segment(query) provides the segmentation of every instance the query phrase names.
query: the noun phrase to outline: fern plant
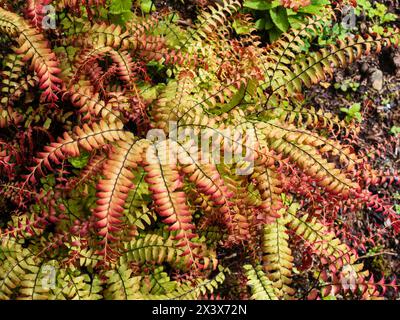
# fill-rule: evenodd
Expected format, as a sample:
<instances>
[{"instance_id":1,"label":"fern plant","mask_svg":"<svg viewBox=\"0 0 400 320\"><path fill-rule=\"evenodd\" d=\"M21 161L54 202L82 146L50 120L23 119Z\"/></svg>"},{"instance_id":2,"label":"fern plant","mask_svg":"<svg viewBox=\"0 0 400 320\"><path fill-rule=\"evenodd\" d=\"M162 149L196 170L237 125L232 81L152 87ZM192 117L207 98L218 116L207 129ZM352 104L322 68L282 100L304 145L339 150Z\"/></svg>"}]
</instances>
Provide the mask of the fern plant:
<instances>
[{"instance_id":1,"label":"fern plant","mask_svg":"<svg viewBox=\"0 0 400 320\"><path fill-rule=\"evenodd\" d=\"M311 299L331 294L362 298L381 296L388 287L396 288L396 283L383 280L376 282L358 259L356 238L338 232L341 228L338 217L355 212L365 205L383 212L390 223L389 232L399 232L400 224L393 209L382 199L373 196L368 185L386 180L349 146L339 142L338 136L357 138L357 123L345 123L332 114L303 103L302 90L328 78L336 67L344 67L362 56L399 43L399 30L381 37L374 34L345 39L334 45L309 52L303 50L305 41L311 42L332 20L332 15L311 18L270 45L263 45L253 30L236 37L231 25L240 18L242 24L249 24L250 18L238 12L242 5L238 0L227 0L203 11L192 26L182 26L169 15L135 15L123 26L108 24L95 14L102 1L62 1L52 1L63 14L60 30L39 31L34 7L49 1L28 1L27 19L0 7L0 30L12 44L3 75L1 125L9 137L1 140L2 195L7 204L13 204L15 210L0 230L0 299L196 299L218 291L230 273L225 252L239 248L246 255L240 273L249 280L238 283L245 298L268 299L300 298L301 294L292 284L297 271L294 252L310 256L315 262L310 273L316 286L306 294ZM24 128L19 112L31 99L56 111L47 137L38 142L40 149L32 158L11 133ZM29 59L33 73L30 78L21 76L21 71L31 73L25 67ZM33 97L25 94L28 89L33 91Z\"/></svg>"}]
</instances>

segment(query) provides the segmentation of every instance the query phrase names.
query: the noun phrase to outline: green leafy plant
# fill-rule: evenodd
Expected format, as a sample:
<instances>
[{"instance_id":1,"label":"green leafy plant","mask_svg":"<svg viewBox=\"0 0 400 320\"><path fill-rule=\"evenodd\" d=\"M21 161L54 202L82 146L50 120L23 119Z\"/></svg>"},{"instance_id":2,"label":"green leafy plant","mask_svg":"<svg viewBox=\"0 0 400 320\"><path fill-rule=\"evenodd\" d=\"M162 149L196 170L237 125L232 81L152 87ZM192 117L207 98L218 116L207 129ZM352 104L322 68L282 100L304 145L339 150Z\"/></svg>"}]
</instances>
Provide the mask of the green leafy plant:
<instances>
[{"instance_id":1,"label":"green leafy plant","mask_svg":"<svg viewBox=\"0 0 400 320\"><path fill-rule=\"evenodd\" d=\"M343 68L360 57L400 43L400 33L397 29L385 36L369 35L339 39L336 44L304 50L333 19L333 12L327 9L327 15L305 19L269 46L264 46L251 28L238 34L232 26L247 25L251 18L242 14L242 2L227 0L203 10L191 25L183 25L169 13L152 16L132 13L128 22L109 23L106 13L112 6L102 0L83 1L57 1L57 8L70 23L60 23L59 30L45 31L33 26L31 18L0 8L0 32L10 44L0 53L7 59L2 74L0 160L2 206L8 210L0 229L0 299L198 299L212 296L249 299L317 299L350 298L369 299L383 297L387 288L396 289L395 279L376 280L359 258L358 249L368 244L364 236L345 223L347 215L354 215L366 207L384 216L386 235L393 236L400 231L400 222L388 200L373 193L368 187L386 183L394 183L394 179L372 168L365 157L356 153L358 123L347 123L334 114L304 103L303 90L327 80L336 68ZM295 278L302 276L310 281L309 287L299 291ZM37 118L25 128L28 107ZM357 117L360 108L353 107L346 111L348 117ZM229 251L240 251L240 259L230 262ZM116 15L123 14L122 9L113 2ZM27 1L34 9L37 1ZM356 282L353 287L347 286L349 280ZM346 136L345 144L337 138ZM234 282L237 291L229 289Z\"/></svg>"},{"instance_id":2,"label":"green leafy plant","mask_svg":"<svg viewBox=\"0 0 400 320\"><path fill-rule=\"evenodd\" d=\"M361 111L361 104L359 103L355 103L350 106L351 107L345 108L340 108L340 111L346 114L345 120L348 122L351 122L352 120L356 120L360 122L362 121L362 115L360 111Z\"/></svg>"},{"instance_id":3,"label":"green leafy plant","mask_svg":"<svg viewBox=\"0 0 400 320\"><path fill-rule=\"evenodd\" d=\"M299 0L295 1L265 0L246 0L243 5L245 8L252 9L256 18L255 25L258 30L265 30L268 34L271 42L279 38L282 33L287 31L291 27L303 21L305 16L316 14L322 14L325 5L330 4L330 2L326 0Z\"/></svg>"}]
</instances>

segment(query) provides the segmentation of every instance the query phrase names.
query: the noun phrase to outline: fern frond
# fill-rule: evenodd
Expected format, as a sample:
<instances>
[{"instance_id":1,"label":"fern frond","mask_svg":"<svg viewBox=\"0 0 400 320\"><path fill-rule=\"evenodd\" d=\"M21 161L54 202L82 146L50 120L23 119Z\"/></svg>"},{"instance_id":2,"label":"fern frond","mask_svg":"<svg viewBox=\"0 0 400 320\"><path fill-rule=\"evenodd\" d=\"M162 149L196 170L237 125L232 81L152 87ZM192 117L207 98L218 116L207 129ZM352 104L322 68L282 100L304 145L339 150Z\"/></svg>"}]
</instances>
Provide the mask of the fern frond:
<instances>
[{"instance_id":1,"label":"fern frond","mask_svg":"<svg viewBox=\"0 0 400 320\"><path fill-rule=\"evenodd\" d=\"M266 81L265 85L269 87L273 87L275 82L278 82L280 77L284 75L286 71L290 70L291 65L302 52L306 44L322 31L324 26L330 18L332 13L328 13L326 16L309 18L297 28L293 28L286 32L278 39L271 44L266 49L265 56L262 57L262 60L265 73Z\"/></svg>"},{"instance_id":2,"label":"fern frond","mask_svg":"<svg viewBox=\"0 0 400 320\"><path fill-rule=\"evenodd\" d=\"M156 127L162 129L167 133L169 129L168 127L170 121L179 121L180 119L189 123L193 122L198 123L205 124L208 122L207 115L200 115L196 107L195 101L191 96L195 85L189 74L178 81L171 81L165 86L155 102L151 112L154 119Z\"/></svg>"},{"instance_id":3,"label":"fern frond","mask_svg":"<svg viewBox=\"0 0 400 320\"><path fill-rule=\"evenodd\" d=\"M129 40L128 42L129 34L128 30L123 32L121 26L112 24L110 25L103 23L101 24L95 23L92 25L89 23L87 23L78 30L75 30L78 34L75 35L83 42L82 44L83 48L86 45L92 46L95 44L99 46L110 47L117 49L128 49L129 45Z\"/></svg>"},{"instance_id":4,"label":"fern frond","mask_svg":"<svg viewBox=\"0 0 400 320\"><path fill-rule=\"evenodd\" d=\"M104 6L106 1L104 0L58 0L57 3L58 7L61 9L69 8L78 13L80 13L81 7L85 6L88 11L92 6L101 7L99 6Z\"/></svg>"},{"instance_id":5,"label":"fern frond","mask_svg":"<svg viewBox=\"0 0 400 320\"><path fill-rule=\"evenodd\" d=\"M269 279L271 279L273 285L276 289L276 295L280 297L290 296L294 293L294 289L290 288L293 263L294 258L288 244L289 236L287 233L286 222L286 216L277 219L273 222L269 224L265 224L263 227L262 250L264 254L263 259L263 265ZM282 209L278 212L283 215L284 215L286 209Z\"/></svg>"},{"instance_id":6,"label":"fern frond","mask_svg":"<svg viewBox=\"0 0 400 320\"><path fill-rule=\"evenodd\" d=\"M88 84L80 83L76 86L72 86L68 91L67 94L70 98L70 100L76 107L80 108L80 113L84 114L83 120L91 119L92 116L101 116L104 120L109 112L106 108L106 102L101 99L99 93L95 92L92 87L87 85Z\"/></svg>"},{"instance_id":7,"label":"fern frond","mask_svg":"<svg viewBox=\"0 0 400 320\"><path fill-rule=\"evenodd\" d=\"M6 33L12 37L17 38L17 41L20 47L15 50L16 53L23 56L23 61L32 60L32 67L35 71L39 79L39 86L43 91L42 98L47 101L54 102L58 100L57 93L60 89L59 87L62 82L62 80L56 76L61 71L58 67L58 62L54 53L50 50L49 45L42 34L37 29L32 27L22 18L16 14L0 8L0 31Z\"/></svg>"},{"instance_id":8,"label":"fern frond","mask_svg":"<svg viewBox=\"0 0 400 320\"><path fill-rule=\"evenodd\" d=\"M308 128L312 129L317 128L325 128L333 132L337 133L344 129L346 135L348 135L349 128L347 124L336 115L329 112L324 111L321 109L317 110L312 106L294 106L287 104L284 102L277 107L269 107L264 114L265 116L273 118L278 118L282 122L291 124L295 124L300 128L303 124Z\"/></svg>"},{"instance_id":9,"label":"fern frond","mask_svg":"<svg viewBox=\"0 0 400 320\"><path fill-rule=\"evenodd\" d=\"M361 160L357 158L352 149L344 146L332 139L325 138L306 130L297 129L290 126L281 125L277 122L268 122L271 126L287 132L287 134L283 136L287 140L299 144L304 144L316 148L321 154L325 153L329 153L333 156L337 156L341 164L347 166L346 171L353 172L356 166L356 164L361 163Z\"/></svg>"},{"instance_id":10,"label":"fern frond","mask_svg":"<svg viewBox=\"0 0 400 320\"><path fill-rule=\"evenodd\" d=\"M136 76L134 71L135 65L129 53L130 52L124 51L122 52L114 50L110 52L111 59L116 63L118 67L117 72L120 79L128 84L128 88L135 79L135 75Z\"/></svg>"},{"instance_id":11,"label":"fern frond","mask_svg":"<svg viewBox=\"0 0 400 320\"><path fill-rule=\"evenodd\" d=\"M93 268L97 266L102 260L102 257L96 254L95 252L96 251L91 248L85 248L79 247L79 250L77 250L79 255L79 266L89 268Z\"/></svg>"},{"instance_id":12,"label":"fern frond","mask_svg":"<svg viewBox=\"0 0 400 320\"><path fill-rule=\"evenodd\" d=\"M102 60L109 52L113 50L113 48L108 46L104 46L100 44L95 44L92 48L88 49L85 49L80 52L76 59L76 63L74 65L74 73L73 80L76 80L79 74L81 74L83 70L87 67L91 67L89 66L95 63L94 62L98 60Z\"/></svg>"},{"instance_id":13,"label":"fern frond","mask_svg":"<svg viewBox=\"0 0 400 320\"><path fill-rule=\"evenodd\" d=\"M144 295L149 295L154 296L166 294L175 290L177 283L176 281L172 281L166 272L164 272L164 268L161 266L154 269L150 275L144 276L142 280L141 293Z\"/></svg>"},{"instance_id":14,"label":"fern frond","mask_svg":"<svg viewBox=\"0 0 400 320\"><path fill-rule=\"evenodd\" d=\"M354 155L348 150L335 144L324 143L325 139L321 138L303 130L289 130L275 121L265 123L256 123L255 127L258 135L263 136L270 140L269 147L278 154L282 154L288 156L292 162L304 170L307 174L315 179L320 186L333 193L339 193L346 197L352 190L359 190L358 184L349 179L334 163L328 161L322 157L317 147L324 145L321 151L331 151L336 154L340 154L342 160L346 162L349 161L349 167L351 170L354 166Z\"/></svg>"},{"instance_id":15,"label":"fern frond","mask_svg":"<svg viewBox=\"0 0 400 320\"><path fill-rule=\"evenodd\" d=\"M50 294L50 290L49 286L47 286L50 279L47 279L48 275L46 271L46 267L49 266L41 262L40 264L31 268L29 273L24 274L20 286L19 292L20 296L17 298L23 300L45 300L49 299Z\"/></svg>"},{"instance_id":16,"label":"fern frond","mask_svg":"<svg viewBox=\"0 0 400 320\"><path fill-rule=\"evenodd\" d=\"M396 292L397 292L396 280L395 279L388 283L383 276L380 281L376 282L373 275L369 275L369 271L361 271L363 264L359 264L357 265L347 265L339 273L332 273L330 274L324 271L320 275L321 287L320 292L322 297L325 297L329 295L333 295L342 294L343 296L352 298L356 297L367 300L378 300L383 299L382 295L384 295L387 289L390 288ZM316 292L315 290L310 294L314 296Z\"/></svg>"},{"instance_id":17,"label":"fern frond","mask_svg":"<svg viewBox=\"0 0 400 320\"><path fill-rule=\"evenodd\" d=\"M285 154L289 156L291 160L295 163L309 175L315 178L318 184L333 193L339 193L345 196L349 194L350 190L358 190L358 185L345 176L340 169L336 168L335 164L329 162L320 155L313 147L306 145L302 145L291 142L285 139L281 140L276 140L271 146L276 152Z\"/></svg>"}]
</instances>

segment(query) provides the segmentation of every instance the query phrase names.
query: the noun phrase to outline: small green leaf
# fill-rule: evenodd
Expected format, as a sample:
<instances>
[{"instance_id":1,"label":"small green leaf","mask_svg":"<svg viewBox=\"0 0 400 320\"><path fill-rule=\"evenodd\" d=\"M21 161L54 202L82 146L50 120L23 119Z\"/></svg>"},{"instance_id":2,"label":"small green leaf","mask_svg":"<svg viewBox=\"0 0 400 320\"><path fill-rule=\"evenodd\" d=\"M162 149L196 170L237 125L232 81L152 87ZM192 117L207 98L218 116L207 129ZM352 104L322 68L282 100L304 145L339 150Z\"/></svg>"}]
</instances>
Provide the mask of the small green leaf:
<instances>
[{"instance_id":1,"label":"small green leaf","mask_svg":"<svg viewBox=\"0 0 400 320\"><path fill-rule=\"evenodd\" d=\"M269 38L271 43L275 41L279 38L282 33L278 28L275 27L270 30L269 31Z\"/></svg>"}]
</instances>

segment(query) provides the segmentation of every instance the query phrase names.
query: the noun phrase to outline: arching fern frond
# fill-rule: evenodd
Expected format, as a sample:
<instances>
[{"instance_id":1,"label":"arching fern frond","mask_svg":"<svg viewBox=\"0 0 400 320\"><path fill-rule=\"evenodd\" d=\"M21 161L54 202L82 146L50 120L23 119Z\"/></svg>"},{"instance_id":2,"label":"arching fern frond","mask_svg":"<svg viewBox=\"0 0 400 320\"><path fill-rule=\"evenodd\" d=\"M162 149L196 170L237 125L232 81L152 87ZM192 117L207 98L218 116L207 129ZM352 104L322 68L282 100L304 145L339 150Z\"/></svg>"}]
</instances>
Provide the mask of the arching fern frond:
<instances>
[{"instance_id":1,"label":"arching fern frond","mask_svg":"<svg viewBox=\"0 0 400 320\"><path fill-rule=\"evenodd\" d=\"M150 263L155 263L160 264L167 262L177 268L181 268L186 269L189 262L189 256L184 254L184 249L177 246L175 241L171 239L166 239L158 235L149 233L142 238L135 239L126 245L124 252L121 258L129 262L134 262L139 264Z\"/></svg>"},{"instance_id":2,"label":"arching fern frond","mask_svg":"<svg viewBox=\"0 0 400 320\"><path fill-rule=\"evenodd\" d=\"M26 16L29 18L34 26L39 29L42 29L42 23L45 13L46 13L45 6L49 5L52 1L53 0L27 0Z\"/></svg>"},{"instance_id":3,"label":"arching fern frond","mask_svg":"<svg viewBox=\"0 0 400 320\"><path fill-rule=\"evenodd\" d=\"M347 245L343 243L325 226L319 222L316 217L309 218L309 214L305 214L299 217L296 213L296 207L292 206L288 211L287 217L289 226L294 232L305 240L317 252L319 256L322 256L321 261L334 270L340 269L345 265L350 265L355 264L357 257Z\"/></svg>"},{"instance_id":4,"label":"arching fern frond","mask_svg":"<svg viewBox=\"0 0 400 320\"><path fill-rule=\"evenodd\" d=\"M18 295L18 291L25 277L33 272L37 271L40 259L35 257L35 254L24 248L13 239L9 237L4 237L1 239L0 254L0 300L10 299Z\"/></svg>"}]
</instances>

